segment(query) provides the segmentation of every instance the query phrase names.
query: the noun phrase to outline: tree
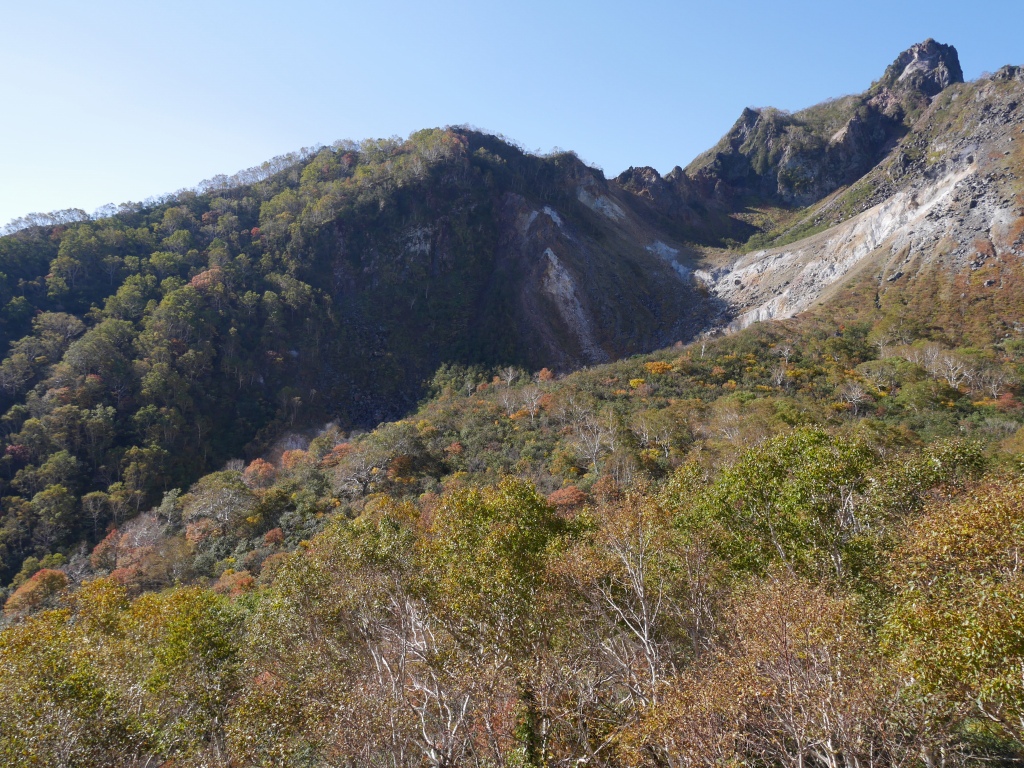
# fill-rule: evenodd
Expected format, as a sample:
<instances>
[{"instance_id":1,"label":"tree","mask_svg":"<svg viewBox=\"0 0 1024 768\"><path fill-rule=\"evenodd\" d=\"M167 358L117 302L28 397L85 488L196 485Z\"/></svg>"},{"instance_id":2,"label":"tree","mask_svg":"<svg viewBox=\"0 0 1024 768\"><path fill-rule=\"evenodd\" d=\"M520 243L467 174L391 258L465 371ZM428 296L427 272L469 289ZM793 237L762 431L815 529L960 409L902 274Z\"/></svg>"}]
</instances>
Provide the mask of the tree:
<instances>
[{"instance_id":1,"label":"tree","mask_svg":"<svg viewBox=\"0 0 1024 768\"><path fill-rule=\"evenodd\" d=\"M517 368L513 366L506 366L499 371L499 375L501 379L505 383L506 387L511 387L514 382L522 375L522 372Z\"/></svg>"},{"instance_id":2,"label":"tree","mask_svg":"<svg viewBox=\"0 0 1024 768\"><path fill-rule=\"evenodd\" d=\"M534 385L527 385L518 392L520 406L530 414L531 424L535 423L536 417L539 412L543 396L542 390L538 387Z\"/></svg>"},{"instance_id":3,"label":"tree","mask_svg":"<svg viewBox=\"0 0 1024 768\"><path fill-rule=\"evenodd\" d=\"M1008 373L1000 366L993 364L989 364L976 371L971 383L992 399L998 399L1006 390L1011 383L1012 379Z\"/></svg>"},{"instance_id":4,"label":"tree","mask_svg":"<svg viewBox=\"0 0 1024 768\"><path fill-rule=\"evenodd\" d=\"M860 508L860 496L868 489L870 473L877 459L865 443L832 437L820 430L807 429L773 438L746 452L735 465L721 474L713 484L691 499L681 499L681 523L688 530L710 529L715 549L738 569L760 572L775 560L790 570L823 575L830 571L839 580L857 572L865 557L862 547L871 545L865 535L873 523Z\"/></svg>"},{"instance_id":5,"label":"tree","mask_svg":"<svg viewBox=\"0 0 1024 768\"><path fill-rule=\"evenodd\" d=\"M674 440L674 432L680 428L676 415L663 411L644 411L634 416L631 422L631 429L642 449L649 450L655 450L661 453L666 460L670 457Z\"/></svg>"},{"instance_id":6,"label":"tree","mask_svg":"<svg viewBox=\"0 0 1024 768\"><path fill-rule=\"evenodd\" d=\"M244 469L242 478L244 483L249 487L254 489L263 490L272 485L276 471L273 465L262 459L256 459Z\"/></svg>"},{"instance_id":7,"label":"tree","mask_svg":"<svg viewBox=\"0 0 1024 768\"><path fill-rule=\"evenodd\" d=\"M227 471L208 475L195 484L181 500L183 509L182 518L187 524L205 518L215 522L223 534L234 531L246 525L248 519L255 513L258 501L256 497L244 483L238 472Z\"/></svg>"},{"instance_id":8,"label":"tree","mask_svg":"<svg viewBox=\"0 0 1024 768\"><path fill-rule=\"evenodd\" d=\"M37 519L34 535L44 550L51 550L57 545L64 542L72 531L76 506L75 498L64 485L51 485L33 496L31 504Z\"/></svg>"},{"instance_id":9,"label":"tree","mask_svg":"<svg viewBox=\"0 0 1024 768\"><path fill-rule=\"evenodd\" d=\"M414 461L421 453L422 447L420 438L414 424L407 422L398 422L387 425L356 442L338 458L333 470L333 485L338 492L352 496L366 495L374 486L382 485L388 481L387 469L397 458L408 457L408 463Z\"/></svg>"},{"instance_id":10,"label":"tree","mask_svg":"<svg viewBox=\"0 0 1024 768\"><path fill-rule=\"evenodd\" d=\"M18 352L4 359L0 366L0 387L10 397L16 396L22 392L25 386L35 373L29 357L24 352Z\"/></svg>"},{"instance_id":11,"label":"tree","mask_svg":"<svg viewBox=\"0 0 1024 768\"><path fill-rule=\"evenodd\" d=\"M186 758L208 750L215 755L225 755L224 730L230 700L235 690L241 616L228 601L207 590L193 587L143 595L132 604L129 614L124 618L125 648L138 648L135 659L126 662L145 694L143 702L152 721L154 741L159 753Z\"/></svg>"},{"instance_id":12,"label":"tree","mask_svg":"<svg viewBox=\"0 0 1024 768\"><path fill-rule=\"evenodd\" d=\"M583 411L573 423L573 432L576 446L582 456L590 463L595 476L600 470L599 460L607 452L614 452L616 447L618 427L614 413L610 409L606 409L600 414L596 414L589 410Z\"/></svg>"},{"instance_id":13,"label":"tree","mask_svg":"<svg viewBox=\"0 0 1024 768\"><path fill-rule=\"evenodd\" d=\"M29 612L39 608L68 585L67 575L58 570L44 568L37 571L10 596L4 606L4 612L9 615Z\"/></svg>"},{"instance_id":14,"label":"tree","mask_svg":"<svg viewBox=\"0 0 1024 768\"><path fill-rule=\"evenodd\" d=\"M116 625L120 606L111 605L98 588L81 592L75 602L86 608L79 615L84 621L74 621L68 610L43 611L0 633L0 697L6 705L0 709L0 762L6 765L45 766L56 765L96 768L117 764L145 752L146 742L142 720L130 697L121 697L108 672L111 629Z\"/></svg>"},{"instance_id":15,"label":"tree","mask_svg":"<svg viewBox=\"0 0 1024 768\"><path fill-rule=\"evenodd\" d=\"M399 765L417 764L422 748L437 748L423 741L425 736L404 696L408 682L401 640L411 628L401 620L410 604L422 607L404 588L412 569L415 515L410 506L386 502L373 504L355 521L334 520L305 547L303 556L285 556L265 599L259 602L251 619L243 677L246 685L235 702L229 724L230 750L250 764L270 766L311 755L329 755L360 764L379 764L389 758ZM263 725L270 719L278 725L269 730Z\"/></svg>"},{"instance_id":16,"label":"tree","mask_svg":"<svg viewBox=\"0 0 1024 768\"><path fill-rule=\"evenodd\" d=\"M701 567L688 570L687 565L697 565L697 542L691 548L679 541L672 528L669 514L655 501L633 492L620 502L604 507L593 540L576 548L581 567L569 573L595 615L603 617L600 647L618 687L616 695L626 697L637 710L656 702L667 674L682 657L680 643L684 638L692 641L691 654L699 654L708 633L709 574Z\"/></svg>"},{"instance_id":17,"label":"tree","mask_svg":"<svg viewBox=\"0 0 1024 768\"><path fill-rule=\"evenodd\" d=\"M862 405L866 403L870 402L870 397L866 389L858 382L850 380L843 383L837 393L839 401L845 405L849 406L852 411L854 416L857 416Z\"/></svg>"},{"instance_id":18,"label":"tree","mask_svg":"<svg viewBox=\"0 0 1024 768\"><path fill-rule=\"evenodd\" d=\"M517 644L528 641L530 616L541 584L549 549L565 526L554 510L528 483L507 478L494 488L458 490L444 497L434 511L430 529L422 548L425 588L440 614L452 623L453 630L480 634L494 642Z\"/></svg>"},{"instance_id":19,"label":"tree","mask_svg":"<svg viewBox=\"0 0 1024 768\"><path fill-rule=\"evenodd\" d=\"M82 509L88 517L92 520L94 537L98 535L100 521L106 518L109 513L110 501L108 494L101 491L95 491L84 495L81 500Z\"/></svg>"},{"instance_id":20,"label":"tree","mask_svg":"<svg viewBox=\"0 0 1024 768\"><path fill-rule=\"evenodd\" d=\"M922 750L942 738L928 738L918 715L903 697L903 686L861 628L855 603L844 595L835 596L780 569L739 589L734 595L714 654L701 664L680 674L665 691L664 700L646 711L643 718L623 735L624 757L634 764L653 752L652 765L715 766L729 763L850 768L873 764L896 766L914 764Z\"/></svg>"},{"instance_id":21,"label":"tree","mask_svg":"<svg viewBox=\"0 0 1024 768\"><path fill-rule=\"evenodd\" d=\"M891 585L898 591L885 628L885 642L922 695L979 721L980 727L1012 741L1016 750L1024 749L1024 626L1024 582L1019 556L1024 547L1024 483L1018 479L990 481L953 504L934 503L912 527L891 558Z\"/></svg>"}]
</instances>

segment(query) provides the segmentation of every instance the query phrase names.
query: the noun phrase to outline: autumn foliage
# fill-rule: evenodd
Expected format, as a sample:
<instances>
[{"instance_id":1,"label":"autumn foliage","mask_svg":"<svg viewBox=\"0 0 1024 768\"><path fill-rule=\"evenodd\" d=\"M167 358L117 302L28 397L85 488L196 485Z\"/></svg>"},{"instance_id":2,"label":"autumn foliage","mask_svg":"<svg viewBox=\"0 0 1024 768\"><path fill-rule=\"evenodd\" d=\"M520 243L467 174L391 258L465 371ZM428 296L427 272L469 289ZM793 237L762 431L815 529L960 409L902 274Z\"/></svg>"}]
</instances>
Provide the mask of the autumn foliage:
<instances>
[{"instance_id":1,"label":"autumn foliage","mask_svg":"<svg viewBox=\"0 0 1024 768\"><path fill-rule=\"evenodd\" d=\"M9 614L16 614L33 610L41 607L67 585L68 581L66 575L59 570L47 569L42 569L37 572L8 598L4 606L4 613Z\"/></svg>"}]
</instances>

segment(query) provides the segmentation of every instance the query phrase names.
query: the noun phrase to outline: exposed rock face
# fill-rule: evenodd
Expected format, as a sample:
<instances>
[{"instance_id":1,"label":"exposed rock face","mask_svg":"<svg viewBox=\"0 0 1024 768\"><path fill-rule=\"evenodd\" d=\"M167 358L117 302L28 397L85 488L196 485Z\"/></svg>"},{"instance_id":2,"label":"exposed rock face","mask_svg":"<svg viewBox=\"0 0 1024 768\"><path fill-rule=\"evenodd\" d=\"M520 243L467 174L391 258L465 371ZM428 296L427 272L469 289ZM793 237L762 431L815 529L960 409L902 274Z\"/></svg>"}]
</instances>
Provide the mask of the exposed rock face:
<instances>
[{"instance_id":1,"label":"exposed rock face","mask_svg":"<svg viewBox=\"0 0 1024 768\"><path fill-rule=\"evenodd\" d=\"M663 177L655 169L649 167L631 167L614 179L613 183L639 200L643 200L650 209L659 215L690 228L691 233L709 228L708 217L714 206L711 199L714 195L703 195L696 183L678 166Z\"/></svg>"},{"instance_id":2,"label":"exposed rock face","mask_svg":"<svg viewBox=\"0 0 1024 768\"><path fill-rule=\"evenodd\" d=\"M1009 81L1011 80L1024 81L1024 67L1007 65L1001 68L991 76L993 80L1002 81Z\"/></svg>"},{"instance_id":3,"label":"exposed rock face","mask_svg":"<svg viewBox=\"0 0 1024 768\"><path fill-rule=\"evenodd\" d=\"M950 283L984 269L984 288L998 292L1003 284L1000 275L1024 272L1024 80L1017 67L1006 67L987 80L981 80L932 104L911 133L877 166L846 194L860 200L864 191L873 190L867 209L819 233L785 246L742 255L720 267L695 273L713 293L732 307L732 329L769 319L790 317L826 301L832 292L848 281L869 281L876 296L913 285L924 274L938 269ZM823 221L848 198L837 197L809 210L807 217Z\"/></svg>"},{"instance_id":4,"label":"exposed rock face","mask_svg":"<svg viewBox=\"0 0 1024 768\"><path fill-rule=\"evenodd\" d=\"M821 104L793 114L773 109L745 109L729 132L713 149L699 157L686 169L694 187L719 204L739 210L753 200L790 206L807 206L867 173L909 129L916 115L927 106L928 100L952 84L964 82L956 49L929 39L901 53L878 82L863 94Z\"/></svg>"},{"instance_id":5,"label":"exposed rock face","mask_svg":"<svg viewBox=\"0 0 1024 768\"><path fill-rule=\"evenodd\" d=\"M708 285L713 292L741 311L731 325L739 329L753 322L790 317L811 307L832 286L854 271L869 256L885 250L889 256L905 254L887 273L888 278L920 255L916 252L947 235L955 238L962 234L945 215L959 185L974 173L973 167L968 166L951 172L940 179L918 185L821 234L783 248L757 252L741 257L730 268L709 276ZM998 219L1002 211L991 211Z\"/></svg>"},{"instance_id":6,"label":"exposed rock face","mask_svg":"<svg viewBox=\"0 0 1024 768\"><path fill-rule=\"evenodd\" d=\"M592 170L582 167L566 175L571 186L561 204L540 206L518 193L507 193L503 198L497 282L506 286L514 296L519 338L530 339L529 361L535 368L544 365L566 369L599 362L693 337L711 321L724 319L721 302L692 281L690 265L695 257L673 237L644 218L647 209Z\"/></svg>"},{"instance_id":7,"label":"exposed rock face","mask_svg":"<svg viewBox=\"0 0 1024 768\"><path fill-rule=\"evenodd\" d=\"M663 176L650 167L630 168L611 181L582 169L569 175L574 191L570 193L593 223L588 227L560 210L533 208L523 198L511 197L509 257L529 266L522 287L522 316L546 318L528 329L548 357L591 362L620 355L624 329L613 305L643 306L642 291L651 290L651 331L688 338L701 329L740 328L757 321L790 317L818 306L851 280L869 280L876 295L902 288L936 266L952 281L966 273L1000 264L1024 265L1024 69L1006 66L988 79L964 86L955 49L928 40L902 54L868 92L790 115L772 109L746 110L710 160L692 176L678 168ZM738 231L728 212L754 199L809 205L802 215L818 232L784 246L705 261L684 245ZM632 270L645 270L645 287L629 285ZM656 337L638 338L638 348L656 345ZM999 291L999 278L988 278L983 285ZM659 291L676 291L678 302Z\"/></svg>"},{"instance_id":8,"label":"exposed rock face","mask_svg":"<svg viewBox=\"0 0 1024 768\"><path fill-rule=\"evenodd\" d=\"M666 215L687 214L687 205L693 201L695 194L692 183L678 166L668 176L663 177L652 167L631 167L616 177L615 182L624 189L650 202L657 211Z\"/></svg>"},{"instance_id":9,"label":"exposed rock face","mask_svg":"<svg viewBox=\"0 0 1024 768\"><path fill-rule=\"evenodd\" d=\"M885 73L880 81L883 87L893 89L908 89L922 93L930 97L937 94L952 84L965 82L956 49L952 46L938 43L931 38L902 52Z\"/></svg>"}]
</instances>

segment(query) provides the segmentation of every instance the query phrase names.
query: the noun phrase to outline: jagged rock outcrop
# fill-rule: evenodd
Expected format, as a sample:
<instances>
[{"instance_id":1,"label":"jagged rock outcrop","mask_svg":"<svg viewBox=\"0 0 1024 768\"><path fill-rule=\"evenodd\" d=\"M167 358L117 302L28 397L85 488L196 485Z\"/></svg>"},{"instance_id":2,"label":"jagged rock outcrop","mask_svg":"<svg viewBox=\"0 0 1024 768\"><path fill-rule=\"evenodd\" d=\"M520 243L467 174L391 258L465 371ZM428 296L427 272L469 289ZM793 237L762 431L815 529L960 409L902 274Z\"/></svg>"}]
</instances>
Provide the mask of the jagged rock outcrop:
<instances>
[{"instance_id":1,"label":"jagged rock outcrop","mask_svg":"<svg viewBox=\"0 0 1024 768\"><path fill-rule=\"evenodd\" d=\"M769 319L789 317L820 305L827 309L829 296L842 287L862 283L878 298L890 291L915 293L921 280L935 280L945 284L979 285L979 291L1000 291L1024 274L1024 79L1018 67L1005 67L991 77L942 91L919 118L912 131L875 167L848 190L809 209L802 222L836 222L825 230L781 247L762 250L728 259L717 268L696 273L712 292L731 306L734 328ZM959 67L951 68L948 47L929 48L926 42L921 50L934 53L929 64L938 77L945 66L953 77L959 77ZM898 82L903 73L922 74L921 58L911 58L899 72L892 68L884 80Z\"/></svg>"},{"instance_id":2,"label":"jagged rock outcrop","mask_svg":"<svg viewBox=\"0 0 1024 768\"><path fill-rule=\"evenodd\" d=\"M756 321L787 317L812 309L849 280L876 281L878 294L903 288L922 270L941 269L951 282L958 275L1000 264L1019 267L1024 253L1024 187L1019 182L1024 148L1023 69L1011 65L976 83L965 84L956 48L930 39L904 50L866 92L821 104L791 115L775 109L745 109L726 137L684 170L677 167L663 177L651 167L630 168L601 188L619 192L616 210L633 220L676 235L678 241L719 245L730 240L745 241L756 231L742 213L757 205L806 209L789 229L813 232L803 239L778 232L793 244L738 255L720 254L712 260L674 259L675 250L655 238L646 251L664 257L679 277L691 280L721 303L698 301L709 329L721 324L736 328ZM591 193L581 193L580 199L596 210ZM573 307L577 302L570 296L562 305ZM991 287L1003 284L991 277Z\"/></svg>"},{"instance_id":3,"label":"jagged rock outcrop","mask_svg":"<svg viewBox=\"0 0 1024 768\"><path fill-rule=\"evenodd\" d=\"M715 200L733 199L748 204L752 199L789 206L809 206L844 185L853 182L878 163L926 107L929 99L950 85L965 82L955 47L927 40L903 51L886 71L882 78L864 93L816 105L793 115L772 109L745 109L728 133L711 151L700 156L686 170L700 188L714 191Z\"/></svg>"},{"instance_id":4,"label":"jagged rock outcrop","mask_svg":"<svg viewBox=\"0 0 1024 768\"><path fill-rule=\"evenodd\" d=\"M921 93L929 97L934 96L952 84L964 82L963 74L956 49L952 46L939 43L929 38L923 42L915 45L900 54L888 68L879 82L880 87L895 90L907 90Z\"/></svg>"},{"instance_id":5,"label":"jagged rock outcrop","mask_svg":"<svg viewBox=\"0 0 1024 768\"><path fill-rule=\"evenodd\" d=\"M993 80L1002 81L1008 81L1013 80L1024 81L1024 67L1007 65L1001 68L991 76Z\"/></svg>"},{"instance_id":6,"label":"jagged rock outcrop","mask_svg":"<svg viewBox=\"0 0 1024 768\"><path fill-rule=\"evenodd\" d=\"M677 168L663 178L652 168L630 168L612 182L644 208L666 219L686 222L695 241L715 245L735 235L730 226L746 222L741 212L760 206L784 206L803 213L777 236L793 243L737 255L722 254L695 269L692 277L725 304L729 327L738 328L755 321L787 317L816 307L842 285L862 279L877 285L876 294L905 288L922 271L940 270L950 283L978 270L994 271L982 284L996 291L1005 283L998 270L1024 270L1024 96L1024 68L1009 65L975 83L965 84L956 48L929 39L902 52L867 91L789 114L775 109L746 109L723 139L684 170ZM812 232L802 239L788 233Z\"/></svg>"},{"instance_id":7,"label":"jagged rock outcrop","mask_svg":"<svg viewBox=\"0 0 1024 768\"><path fill-rule=\"evenodd\" d=\"M650 202L657 211L665 215L681 215L685 217L693 217L695 212L692 207L699 199L699 193L693 181L677 166L663 178L654 168L647 167L631 167L616 177L615 182L623 189Z\"/></svg>"}]
</instances>

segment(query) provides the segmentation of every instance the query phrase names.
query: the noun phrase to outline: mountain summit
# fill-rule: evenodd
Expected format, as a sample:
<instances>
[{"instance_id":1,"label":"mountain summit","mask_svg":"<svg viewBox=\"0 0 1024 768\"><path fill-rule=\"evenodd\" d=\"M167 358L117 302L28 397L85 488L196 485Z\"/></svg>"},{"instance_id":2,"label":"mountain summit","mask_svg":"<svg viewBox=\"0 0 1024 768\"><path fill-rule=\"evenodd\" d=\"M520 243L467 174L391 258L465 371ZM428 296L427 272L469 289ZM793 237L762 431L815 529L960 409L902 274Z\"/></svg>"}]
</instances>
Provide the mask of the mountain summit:
<instances>
[{"instance_id":1,"label":"mountain summit","mask_svg":"<svg viewBox=\"0 0 1024 768\"><path fill-rule=\"evenodd\" d=\"M887 69L881 80L885 88L912 88L930 97L937 94L952 84L964 82L963 75L957 51L953 46L941 44L930 38L923 42L914 45L900 54L894 62Z\"/></svg>"},{"instance_id":2,"label":"mountain summit","mask_svg":"<svg viewBox=\"0 0 1024 768\"><path fill-rule=\"evenodd\" d=\"M694 160L686 170L706 193L731 211L741 211L754 197L790 206L811 204L866 173L905 135L933 97L952 84L964 82L956 48L929 39L902 52L867 92L828 101L791 114L774 108L746 108L729 132L714 147Z\"/></svg>"}]
</instances>

